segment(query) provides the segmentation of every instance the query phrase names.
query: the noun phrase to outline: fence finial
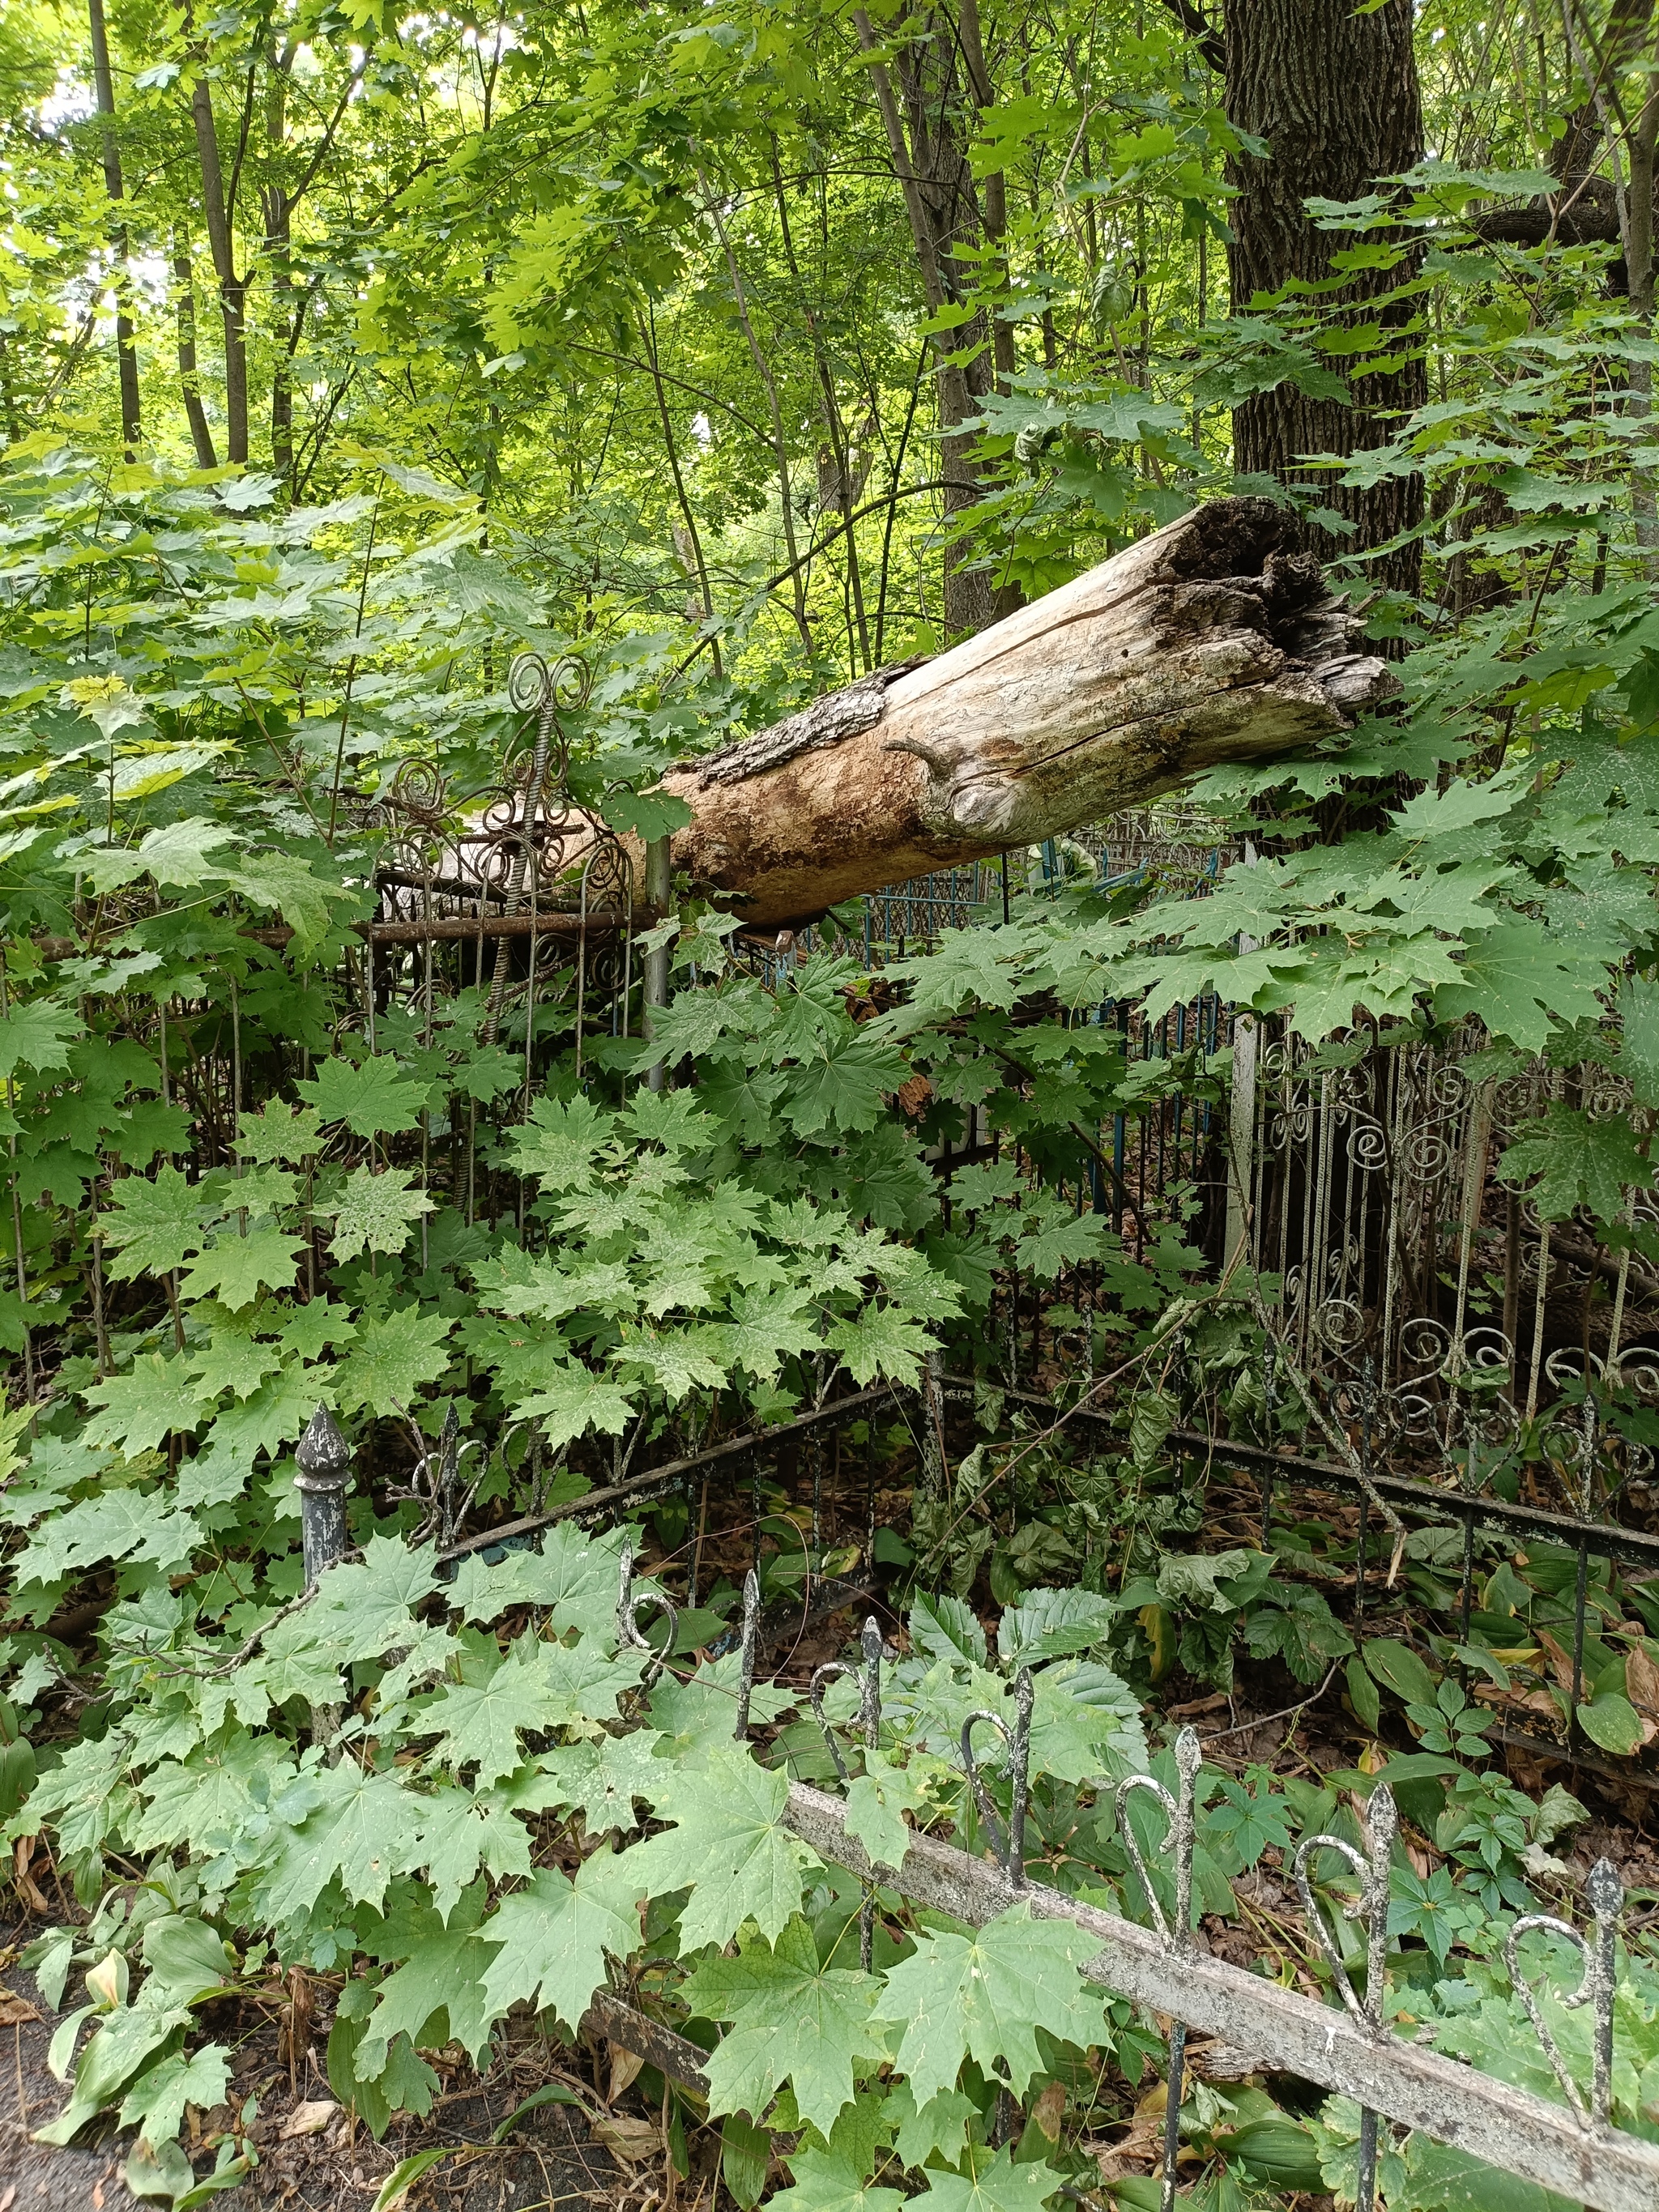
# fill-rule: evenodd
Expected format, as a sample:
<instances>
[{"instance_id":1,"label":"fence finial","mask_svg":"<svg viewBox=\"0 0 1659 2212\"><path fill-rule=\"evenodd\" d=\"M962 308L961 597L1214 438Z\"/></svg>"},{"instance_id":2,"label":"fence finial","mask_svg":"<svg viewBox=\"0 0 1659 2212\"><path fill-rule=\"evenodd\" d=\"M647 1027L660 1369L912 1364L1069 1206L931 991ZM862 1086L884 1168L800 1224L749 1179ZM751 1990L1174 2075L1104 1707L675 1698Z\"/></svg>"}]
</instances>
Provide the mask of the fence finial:
<instances>
[{"instance_id":1,"label":"fence finial","mask_svg":"<svg viewBox=\"0 0 1659 2212\"><path fill-rule=\"evenodd\" d=\"M313 1589L323 1573L341 1558L347 1547L346 1493L349 1485L352 1455L349 1446L326 1407L319 1404L296 1446L295 1486L301 1492L303 1568L306 1589Z\"/></svg>"}]
</instances>

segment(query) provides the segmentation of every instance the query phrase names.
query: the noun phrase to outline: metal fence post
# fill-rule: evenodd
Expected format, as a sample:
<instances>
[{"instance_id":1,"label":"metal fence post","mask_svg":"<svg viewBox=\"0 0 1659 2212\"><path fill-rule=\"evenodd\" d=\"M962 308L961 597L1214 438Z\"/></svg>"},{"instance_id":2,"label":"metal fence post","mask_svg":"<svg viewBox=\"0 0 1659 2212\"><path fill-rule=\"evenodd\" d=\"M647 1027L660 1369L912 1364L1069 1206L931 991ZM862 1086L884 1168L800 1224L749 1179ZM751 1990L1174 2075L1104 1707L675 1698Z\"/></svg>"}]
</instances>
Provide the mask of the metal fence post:
<instances>
[{"instance_id":1,"label":"metal fence post","mask_svg":"<svg viewBox=\"0 0 1659 2212\"><path fill-rule=\"evenodd\" d=\"M295 1486L301 1493L305 1589L313 1590L326 1569L339 1559L347 1549L346 1494L349 1486L351 1449L325 1406L319 1405L297 1444Z\"/></svg>"}]
</instances>

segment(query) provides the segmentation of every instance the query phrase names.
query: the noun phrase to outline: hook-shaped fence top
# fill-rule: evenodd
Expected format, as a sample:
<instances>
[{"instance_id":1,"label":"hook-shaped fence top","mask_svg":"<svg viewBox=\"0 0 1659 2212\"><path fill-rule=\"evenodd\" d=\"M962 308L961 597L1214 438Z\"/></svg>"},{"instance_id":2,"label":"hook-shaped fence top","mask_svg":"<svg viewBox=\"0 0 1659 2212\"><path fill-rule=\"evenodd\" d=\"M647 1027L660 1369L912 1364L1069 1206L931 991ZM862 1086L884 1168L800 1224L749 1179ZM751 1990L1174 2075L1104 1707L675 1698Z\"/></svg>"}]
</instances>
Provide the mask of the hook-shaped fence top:
<instances>
[{"instance_id":1,"label":"hook-shaped fence top","mask_svg":"<svg viewBox=\"0 0 1659 2212\"><path fill-rule=\"evenodd\" d=\"M1591 1937L1559 1916L1542 1912L1520 1916L1505 1936L1504 1957L1513 1989L1521 2000L1562 2091L1582 2126L1602 2126L1608 2122L1611 2103L1613 2012L1617 1978L1616 1954L1624 1904L1623 1881L1611 1862L1604 1856L1595 1863L1584 1887L1595 1927ZM1572 1945L1581 1954L1583 1966L1578 1987L1569 1994L1559 1994L1556 2000L1565 2011L1593 2005L1591 2097L1588 2104L1521 1966L1518 1947L1522 1936L1534 1930L1550 1931Z\"/></svg>"},{"instance_id":2,"label":"hook-shaped fence top","mask_svg":"<svg viewBox=\"0 0 1659 2212\"><path fill-rule=\"evenodd\" d=\"M1382 2029L1392 1855L1398 1828L1397 1809L1391 1792L1381 1784L1372 1790L1366 1813L1366 1850L1363 1852L1344 1838L1323 1832L1304 1838L1295 1853L1292 1871L1306 1918L1316 1935L1346 2010L1375 2032ZM1342 1954L1313 1892L1310 1866L1320 1850L1331 1850L1345 1859L1360 1881L1360 1896L1342 1909L1346 1919L1366 1922L1368 1937L1366 1987L1363 2001L1355 1990Z\"/></svg>"}]
</instances>

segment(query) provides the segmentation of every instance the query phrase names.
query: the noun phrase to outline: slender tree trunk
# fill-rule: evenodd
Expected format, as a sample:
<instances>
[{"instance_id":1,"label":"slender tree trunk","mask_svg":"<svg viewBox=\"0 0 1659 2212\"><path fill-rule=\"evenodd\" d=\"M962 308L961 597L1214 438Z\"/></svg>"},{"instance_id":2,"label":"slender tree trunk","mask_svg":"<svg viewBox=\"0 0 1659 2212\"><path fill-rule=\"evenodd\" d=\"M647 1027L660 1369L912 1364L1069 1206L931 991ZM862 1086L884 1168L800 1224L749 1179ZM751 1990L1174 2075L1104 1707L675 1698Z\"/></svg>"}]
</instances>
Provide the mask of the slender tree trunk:
<instances>
[{"instance_id":1,"label":"slender tree trunk","mask_svg":"<svg viewBox=\"0 0 1659 2212\"><path fill-rule=\"evenodd\" d=\"M1357 13L1350 0L1227 0L1225 28L1226 84L1231 122L1268 143L1265 157L1243 151L1229 166L1238 196L1229 211L1234 234L1230 257L1234 308L1246 312L1257 293L1274 294L1293 278L1320 285L1330 280L1332 253L1364 238L1315 228L1303 204L1310 196L1349 202L1371 191L1377 179L1409 168L1423 154L1420 98L1413 47L1413 0L1386 0L1372 13ZM1323 555L1378 546L1421 520L1421 478L1402 475L1367 488L1342 488L1328 471L1305 467L1304 455L1349 455L1386 443L1427 394L1425 367L1419 357L1395 370L1354 380L1352 403L1309 397L1291 383L1249 398L1234 412L1237 467L1309 489L1354 526L1346 539L1304 526L1303 540ZM1399 272L1364 272L1334 298L1358 322L1379 321L1385 328L1376 354L1387 353L1394 332L1403 344L1413 303L1394 299ZM1420 547L1413 542L1370 565L1367 573L1392 587L1415 592L1420 571Z\"/></svg>"},{"instance_id":2,"label":"slender tree trunk","mask_svg":"<svg viewBox=\"0 0 1659 2212\"><path fill-rule=\"evenodd\" d=\"M802 642L810 658L814 647L807 617L805 581L796 542L789 456L775 380L761 347L751 319L744 282L714 194L699 170L698 179L727 265L736 309L748 349L766 398L779 481L782 530L787 556L794 617Z\"/></svg>"},{"instance_id":3,"label":"slender tree trunk","mask_svg":"<svg viewBox=\"0 0 1659 2212\"><path fill-rule=\"evenodd\" d=\"M287 139L286 88L295 49L292 43L272 52L269 68L264 118L268 178L261 194L264 234L264 258L270 268L275 330L294 336L294 288L292 262L292 204L283 170ZM270 391L270 446L273 471L286 481L291 478L294 461L293 429L292 343L277 343Z\"/></svg>"},{"instance_id":4,"label":"slender tree trunk","mask_svg":"<svg viewBox=\"0 0 1659 2212\"><path fill-rule=\"evenodd\" d=\"M198 76L192 87L191 106L198 155L206 229L219 291L224 338L227 458L233 465L247 463L249 421L246 328L246 279L237 272L210 83L204 76Z\"/></svg>"},{"instance_id":5,"label":"slender tree trunk","mask_svg":"<svg viewBox=\"0 0 1659 2212\"><path fill-rule=\"evenodd\" d=\"M962 306L974 285L963 282L954 257L958 246L978 246L984 228L966 150L957 28L939 9L930 9L905 24L914 33L898 50L891 69L872 57L869 64L893 167L901 185L929 315ZM981 498L971 432L964 427L978 416L993 380L993 366L981 352L964 366L952 357L987 335L981 315L934 336L945 526ZM1018 588L994 589L988 572L964 566L965 550L958 544L947 548L945 573L945 628L954 635L976 630L1021 604ZM878 51L878 36L867 11L854 9L854 24L867 57Z\"/></svg>"},{"instance_id":6,"label":"slender tree trunk","mask_svg":"<svg viewBox=\"0 0 1659 2212\"><path fill-rule=\"evenodd\" d=\"M218 466L214 444L200 392L196 338L196 309L191 257L186 242L176 239L173 259L176 288L177 349L183 403L198 467L208 471Z\"/></svg>"},{"instance_id":7,"label":"slender tree trunk","mask_svg":"<svg viewBox=\"0 0 1659 2212\"><path fill-rule=\"evenodd\" d=\"M119 271L115 288L117 304L116 325L118 368L124 441L130 459L142 435L138 368L133 324L130 313L129 231L124 215L118 214L111 228ZM115 128L115 107L103 0L88 0L88 18L97 107L100 119L103 167L107 198L118 210L125 205L124 178Z\"/></svg>"}]
</instances>

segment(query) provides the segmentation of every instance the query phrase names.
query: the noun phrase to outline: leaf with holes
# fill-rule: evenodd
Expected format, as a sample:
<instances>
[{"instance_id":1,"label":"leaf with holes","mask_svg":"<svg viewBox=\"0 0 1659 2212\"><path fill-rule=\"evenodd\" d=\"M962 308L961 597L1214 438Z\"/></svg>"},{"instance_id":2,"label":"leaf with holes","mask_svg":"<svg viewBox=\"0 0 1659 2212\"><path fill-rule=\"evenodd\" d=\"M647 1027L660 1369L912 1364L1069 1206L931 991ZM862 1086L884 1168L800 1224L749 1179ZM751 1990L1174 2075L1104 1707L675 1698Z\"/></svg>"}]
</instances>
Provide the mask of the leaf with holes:
<instances>
[{"instance_id":1,"label":"leaf with holes","mask_svg":"<svg viewBox=\"0 0 1659 2212\"><path fill-rule=\"evenodd\" d=\"M372 1169L366 1166L351 1170L335 1210L335 1231L328 1246L332 1258L348 1259L365 1250L394 1255L401 1251L413 1226L421 1217L434 1211L434 1201L422 1191L410 1188L418 1170L412 1168Z\"/></svg>"}]
</instances>

